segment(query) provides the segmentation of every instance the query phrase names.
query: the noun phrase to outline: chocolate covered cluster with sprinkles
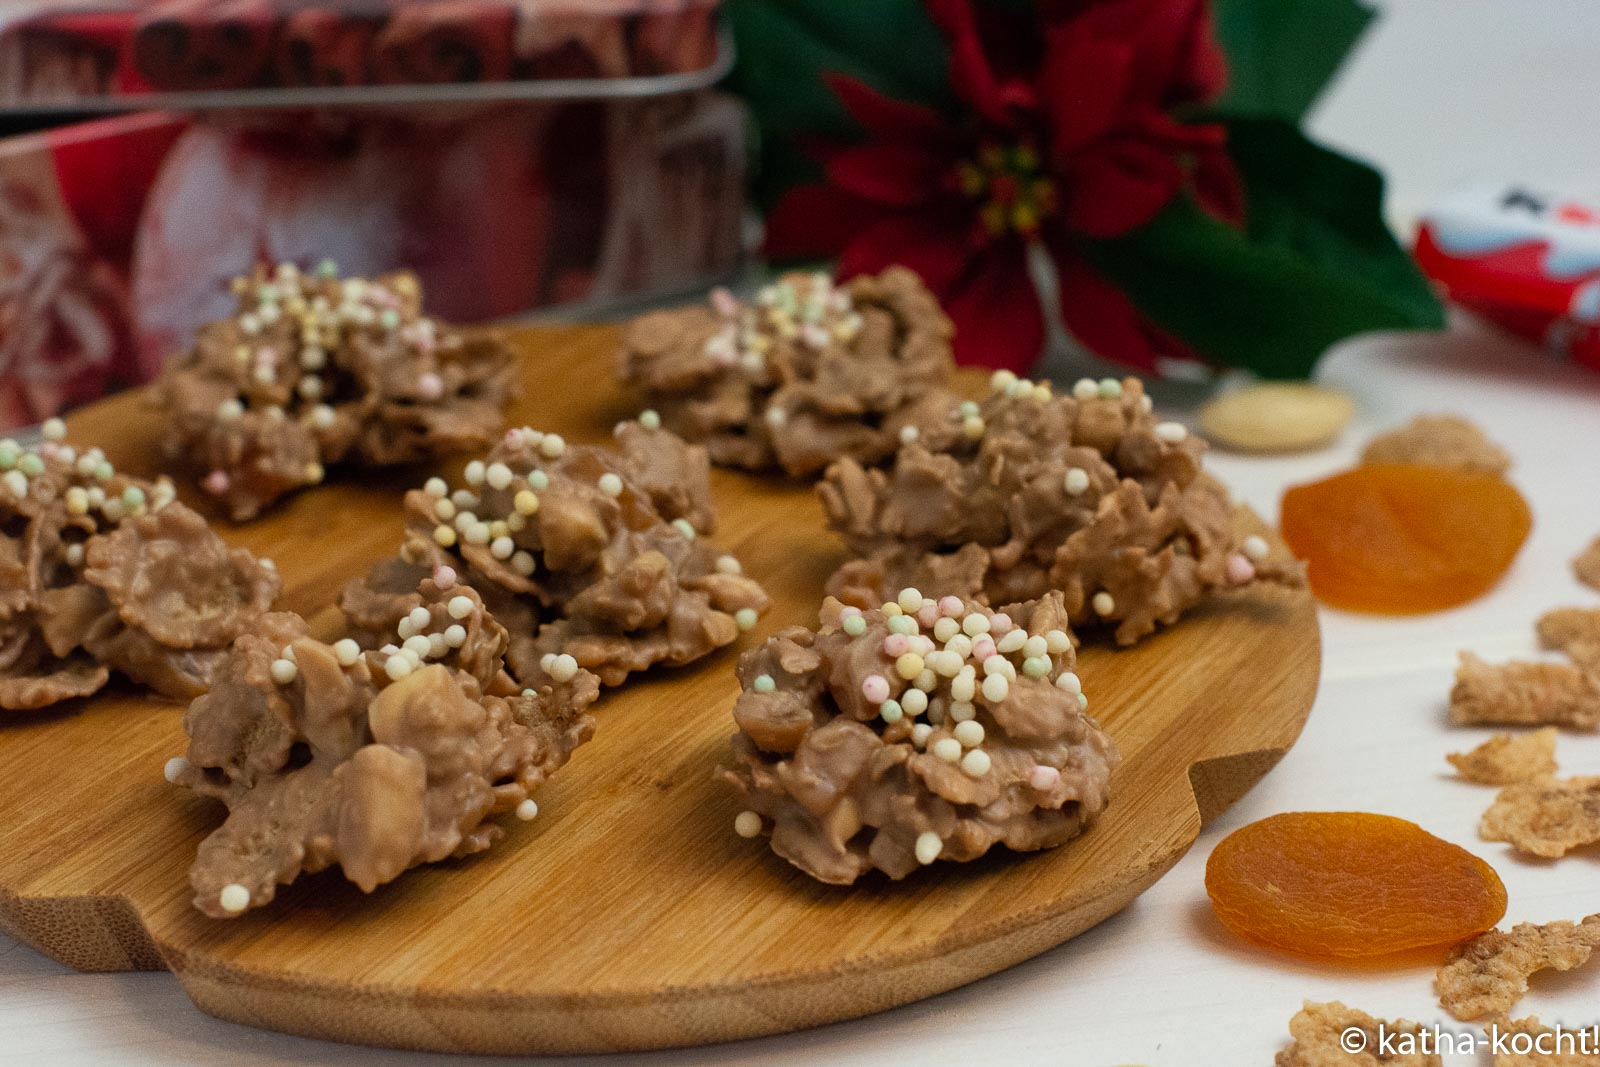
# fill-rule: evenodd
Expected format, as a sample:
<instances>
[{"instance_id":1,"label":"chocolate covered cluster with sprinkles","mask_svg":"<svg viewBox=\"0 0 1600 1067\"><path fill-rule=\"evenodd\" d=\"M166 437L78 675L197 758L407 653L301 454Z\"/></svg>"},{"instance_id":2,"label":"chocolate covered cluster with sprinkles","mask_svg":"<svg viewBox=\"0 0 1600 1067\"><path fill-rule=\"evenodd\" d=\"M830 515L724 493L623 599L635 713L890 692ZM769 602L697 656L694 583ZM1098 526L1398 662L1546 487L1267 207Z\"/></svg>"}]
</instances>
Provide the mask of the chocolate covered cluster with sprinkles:
<instances>
[{"instance_id":1,"label":"chocolate covered cluster with sprinkles","mask_svg":"<svg viewBox=\"0 0 1600 1067\"><path fill-rule=\"evenodd\" d=\"M813 475L845 455L869 463L893 452L899 429L952 375L951 324L914 271L892 266L880 274L859 276L837 286L826 274L792 273L761 289L752 303L741 302L725 289L714 290L708 304L649 313L631 323L624 336L619 371L624 382L642 388L668 428L707 448L714 463L753 470L779 468L793 475Z\"/></svg>"},{"instance_id":2,"label":"chocolate covered cluster with sprinkles","mask_svg":"<svg viewBox=\"0 0 1600 1067\"><path fill-rule=\"evenodd\" d=\"M1260 534L1246 530L1225 488L1201 469L1204 444L1180 423L1158 420L1139 379L1079 380L1068 395L1056 395L1049 386L1002 371L993 375L991 393L982 402L950 400L937 416L901 428L899 450L890 464L876 469L846 458L830 468L818 491L830 525L856 555L830 578L828 592L860 607L876 603L903 585L915 585L995 603L1029 600L1059 589L1075 626L1113 626L1116 641L1126 645L1177 619L1211 591L1263 581L1300 585L1303 571L1284 549L1274 550Z\"/></svg>"},{"instance_id":3,"label":"chocolate covered cluster with sprinkles","mask_svg":"<svg viewBox=\"0 0 1600 1067\"><path fill-rule=\"evenodd\" d=\"M246 521L282 495L321 482L334 463L380 466L412 462L487 447L504 426L503 409L513 389L513 360L509 348L491 333L464 333L422 313L420 288L414 275L400 271L371 280L338 277L335 265L326 261L309 273L288 262L235 279L236 313L202 328L192 349L176 361L152 392L168 423L163 445L170 457L200 469L199 485L236 521Z\"/></svg>"},{"instance_id":4,"label":"chocolate covered cluster with sprinkles","mask_svg":"<svg viewBox=\"0 0 1600 1067\"><path fill-rule=\"evenodd\" d=\"M1119 759L1114 743L1087 714L1088 700L1078 676L1067 614L1059 593L998 610L948 594L936 600L908 587L895 598L865 612L829 597L820 612L821 629L788 628L741 657L737 673L744 689L734 708L733 764L719 772L745 805L733 827L744 838L770 833L772 850L820 881L847 885L874 868L897 880L937 860L973 861L998 843L1023 852L1059 845L1086 830L1107 804L1110 773Z\"/></svg>"},{"instance_id":5,"label":"chocolate covered cluster with sprinkles","mask_svg":"<svg viewBox=\"0 0 1600 1067\"><path fill-rule=\"evenodd\" d=\"M206 690L232 639L255 624L276 597L281 584L272 563L226 545L200 516L177 501L173 483L163 478L153 483L118 472L99 448L77 448L66 442L66 427L58 418L45 422L41 446L26 449L13 440L0 440L0 710L30 710L98 692L116 671L165 697L188 700Z\"/></svg>"},{"instance_id":6,"label":"chocolate covered cluster with sprinkles","mask_svg":"<svg viewBox=\"0 0 1600 1067\"><path fill-rule=\"evenodd\" d=\"M511 429L485 459L467 463L457 488L438 477L406 495L407 534L398 557L379 564L343 591L340 605L359 627L379 634L414 610L416 581L440 565L450 566L481 595L510 633L507 665L525 685L578 667L593 671L609 686L656 664L681 665L723 647L753 626L770 601L759 584L744 575L739 560L717 548L708 537L714 521L706 453L663 429L648 416L616 426L614 447L569 444L559 435L526 427Z\"/></svg>"},{"instance_id":7,"label":"chocolate covered cluster with sprinkles","mask_svg":"<svg viewBox=\"0 0 1600 1067\"><path fill-rule=\"evenodd\" d=\"M213 689L190 706L184 718L188 752L167 762L167 780L226 803L228 818L202 842L190 873L195 906L210 917L226 918L272 902L279 886L336 864L365 893L414 866L483 851L504 833L494 818L509 812L525 822L539 813L531 793L593 735L593 721L586 710L599 694L598 679L575 667L555 670L537 687L518 686L503 669L508 634L449 567L439 567L414 590L416 603L378 648L365 651L349 636L329 644L311 637L303 617L273 612L235 643Z\"/></svg>"}]
</instances>

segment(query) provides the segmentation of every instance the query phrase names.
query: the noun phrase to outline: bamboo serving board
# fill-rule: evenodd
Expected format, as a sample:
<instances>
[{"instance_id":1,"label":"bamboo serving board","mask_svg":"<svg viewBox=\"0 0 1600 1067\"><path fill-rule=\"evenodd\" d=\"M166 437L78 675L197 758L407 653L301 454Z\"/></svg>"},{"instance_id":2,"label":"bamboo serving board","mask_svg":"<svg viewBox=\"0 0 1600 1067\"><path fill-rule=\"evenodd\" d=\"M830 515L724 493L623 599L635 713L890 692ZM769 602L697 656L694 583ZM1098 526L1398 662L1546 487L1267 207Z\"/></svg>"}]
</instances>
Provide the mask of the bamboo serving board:
<instances>
[{"instance_id":1,"label":"bamboo serving board","mask_svg":"<svg viewBox=\"0 0 1600 1067\"><path fill-rule=\"evenodd\" d=\"M233 921L210 921L192 908L186 874L199 840L221 821L221 807L166 784L163 762L184 751L180 707L114 688L78 705L0 722L0 925L44 953L81 970L170 969L199 1008L228 1020L319 1038L444 1052L567 1053L696 1045L804 1028L892 1008L986 976L1063 942L1124 907L1168 870L1193 843L1202 823L1231 805L1275 764L1301 731L1318 682L1319 632L1309 596L1268 589L1222 596L1130 651L1088 644L1079 669L1094 712L1124 751L1107 815L1080 840L1036 856L995 853L969 866L937 865L896 884L874 876L850 890L819 885L731 827L738 805L712 775L729 743L737 651L787 624L814 623L823 581L842 557L807 486L717 472L718 539L767 585L775 606L739 645L684 669L659 671L601 697L596 738L537 794L541 814L529 824L506 819L507 837L484 855L412 870L366 898L335 871L300 879L270 906ZM224 536L278 562L286 583L282 604L332 628L331 603L342 583L398 546L399 492L430 473L421 467L373 480L346 473ZM600 327L514 334L526 360L525 388L514 421L595 441L638 406L611 386L613 333ZM120 468L153 475L160 415L125 395L69 419L74 443L103 445Z\"/></svg>"}]
</instances>

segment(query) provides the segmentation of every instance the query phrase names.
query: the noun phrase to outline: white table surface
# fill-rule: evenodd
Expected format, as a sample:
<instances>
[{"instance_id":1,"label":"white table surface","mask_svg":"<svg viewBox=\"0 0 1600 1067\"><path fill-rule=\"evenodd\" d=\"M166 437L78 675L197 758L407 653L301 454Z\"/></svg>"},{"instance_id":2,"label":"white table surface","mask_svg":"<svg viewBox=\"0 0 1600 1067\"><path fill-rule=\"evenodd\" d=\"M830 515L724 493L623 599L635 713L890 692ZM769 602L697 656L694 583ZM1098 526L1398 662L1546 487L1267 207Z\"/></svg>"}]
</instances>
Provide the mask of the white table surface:
<instances>
[{"instance_id":1,"label":"white table surface","mask_svg":"<svg viewBox=\"0 0 1600 1067\"><path fill-rule=\"evenodd\" d=\"M1506 847L1477 841L1475 823L1494 791L1453 781L1442 756L1479 742L1490 731L1447 728L1443 709L1457 649L1470 647L1492 658L1535 654L1531 622L1549 606L1600 601L1571 578L1568 559L1600 529L1600 377L1551 363L1531 348L1469 323L1456 323L1447 335L1360 338L1329 354L1319 377L1354 394L1360 413L1341 445L1313 455L1274 460L1213 456L1213 467L1245 501L1272 517L1283 487L1345 467L1371 433L1427 409L1469 414L1516 457L1514 477L1536 514L1533 534L1507 579L1487 597L1460 609L1406 622L1324 612L1324 670L1320 695L1304 736L1276 771L1201 837L1197 846L1166 878L1125 912L1065 946L982 982L892 1013L804 1033L716 1048L625 1058L659 1067L693 1064L956 1064L1003 1061L1091 1067L1269 1064L1302 998L1340 999L1376 1014L1447 1023L1431 993L1431 968L1377 970L1302 962L1247 948L1219 929L1201 886L1205 859L1222 834L1255 819L1284 810L1370 810L1404 816L1489 858L1510 888L1510 921L1578 918L1600 910L1600 870L1593 849L1552 864L1518 860ZM1591 0L1392 0L1311 124L1318 135L1382 163L1392 179L1391 215L1399 222L1464 182L1522 180L1576 191L1600 185L1600 139L1582 119L1600 93L1600 7ZM442 1059L311 1042L220 1022L196 1011L168 974L78 975L0 935L0 1062L8 1064L330 1064L401 1067ZM1579 1025L1600 1021L1599 960L1586 971L1538 981L1518 1011ZM1559 753L1564 773L1600 774L1600 737L1562 736Z\"/></svg>"}]
</instances>

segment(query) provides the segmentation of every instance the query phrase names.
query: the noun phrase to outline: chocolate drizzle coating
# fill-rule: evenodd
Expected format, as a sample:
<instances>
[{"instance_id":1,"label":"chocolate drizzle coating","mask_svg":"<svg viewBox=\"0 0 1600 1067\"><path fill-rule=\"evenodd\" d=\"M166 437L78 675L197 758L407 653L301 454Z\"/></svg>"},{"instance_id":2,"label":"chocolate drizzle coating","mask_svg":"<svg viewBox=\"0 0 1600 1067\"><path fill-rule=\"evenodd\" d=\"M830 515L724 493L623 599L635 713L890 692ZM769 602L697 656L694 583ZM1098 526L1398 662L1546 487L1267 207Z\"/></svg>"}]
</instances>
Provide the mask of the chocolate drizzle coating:
<instances>
[{"instance_id":1,"label":"chocolate drizzle coating","mask_svg":"<svg viewBox=\"0 0 1600 1067\"><path fill-rule=\"evenodd\" d=\"M411 273L393 273L371 281L303 273L286 266L269 275L264 267L237 282L237 313L202 328L192 350L175 362L151 393L168 421L163 446L169 457L200 468L202 485L235 521L246 521L282 495L321 481L327 468L340 462L372 467L400 464L486 447L502 429L504 405L513 391L513 356L501 339L486 333L464 334L422 314L419 286Z\"/></svg>"},{"instance_id":2,"label":"chocolate drizzle coating","mask_svg":"<svg viewBox=\"0 0 1600 1067\"><path fill-rule=\"evenodd\" d=\"M917 403L948 380L953 370L950 322L916 274L900 266L875 275L859 276L835 288L826 275L790 274L763 290L753 305L743 305L721 290L710 304L649 313L631 323L624 336L620 364L621 380L643 388L667 428L707 448L716 464L755 470L780 468L792 475L813 475L842 456L872 463L892 453L900 427L914 417Z\"/></svg>"},{"instance_id":3,"label":"chocolate drizzle coating","mask_svg":"<svg viewBox=\"0 0 1600 1067\"><path fill-rule=\"evenodd\" d=\"M148 483L116 473L96 449L81 453L60 443L48 443L36 452L19 452L7 441L0 460L8 479L0 486L0 708L11 711L35 709L100 690L114 670L168 698L188 701L207 689L232 639L256 624L279 593L277 572L245 550L228 547L199 515L173 499L171 482Z\"/></svg>"},{"instance_id":4,"label":"chocolate drizzle coating","mask_svg":"<svg viewBox=\"0 0 1600 1067\"><path fill-rule=\"evenodd\" d=\"M828 582L828 592L858 606L880 603L904 585L997 603L1033 599L1059 589L1075 625L1114 624L1116 641L1126 645L1175 620L1210 591L1258 579L1296 584L1303 581L1299 565L1280 551L1251 561L1243 555L1227 490L1202 471L1203 442L1180 427L1159 429L1138 379L1104 383L1091 399L1052 395L1046 387L1001 374L991 395L980 403L946 397L939 415L917 424L886 469L871 468L848 458L831 467L817 489L830 524L858 558L843 565Z\"/></svg>"},{"instance_id":5,"label":"chocolate drizzle coating","mask_svg":"<svg viewBox=\"0 0 1600 1067\"><path fill-rule=\"evenodd\" d=\"M388 663L407 654L390 646L341 661L338 648L307 636L304 618L275 612L236 642L213 689L191 705L184 719L189 754L168 770L173 781L227 804L228 819L202 842L190 873L196 908L220 919L272 902L278 886L334 865L366 893L415 865L482 852L504 832L492 819L514 810L592 734L593 722L585 710L598 694L597 678L579 670L563 681L523 691L501 667L508 637L470 588L429 579L415 593L429 620L417 633L442 635L452 625L462 626L464 638L391 679ZM297 670L287 684L273 678L274 663L291 655ZM471 603L468 611L451 610L460 597Z\"/></svg>"},{"instance_id":6,"label":"chocolate drizzle coating","mask_svg":"<svg viewBox=\"0 0 1600 1067\"><path fill-rule=\"evenodd\" d=\"M627 421L616 428L616 448L574 445L527 428L510 431L483 462L468 465L475 483L445 499L420 489L406 494L407 533L399 558L382 562L343 590L340 607L368 634L387 631L414 606L417 578L447 564L479 592L511 633L507 661L515 678L532 685L546 676L545 658L566 653L609 686L658 663L684 665L732 642L740 631L739 612L749 621L769 605L765 591L705 537L713 522L706 452L668 432ZM518 510L524 493L537 502L533 512ZM496 489L490 477L500 472L505 486Z\"/></svg>"},{"instance_id":7,"label":"chocolate drizzle coating","mask_svg":"<svg viewBox=\"0 0 1600 1067\"><path fill-rule=\"evenodd\" d=\"M890 699L902 704L915 683L897 675L894 657L883 651L890 620L880 608L865 611L863 632L853 637L841 628L849 609L830 597L821 608L821 630L790 627L742 656L737 671L744 690L734 708L733 764L718 771L750 810L760 815L774 851L820 881L847 885L874 868L898 880L935 857L918 855L918 840L930 833L938 838L937 859L965 862L978 858L998 843L1019 852L1054 847L1082 833L1106 807L1110 773L1120 758L1112 741L1084 711L1078 692L1052 683L1075 663L1071 644L1049 655L1049 673L1037 677L1017 672L1004 698L990 701L979 687L969 715L984 731L979 746L960 745L962 752L983 751L990 761L980 774L934 752L957 743L951 679L942 675L928 687L926 711L885 722L880 705L864 697L863 684L873 674L889 682ZM1008 607L1005 613L1030 634L1063 631L1068 621L1058 594L1033 603ZM967 601L961 610L990 617L989 609Z\"/></svg>"}]
</instances>

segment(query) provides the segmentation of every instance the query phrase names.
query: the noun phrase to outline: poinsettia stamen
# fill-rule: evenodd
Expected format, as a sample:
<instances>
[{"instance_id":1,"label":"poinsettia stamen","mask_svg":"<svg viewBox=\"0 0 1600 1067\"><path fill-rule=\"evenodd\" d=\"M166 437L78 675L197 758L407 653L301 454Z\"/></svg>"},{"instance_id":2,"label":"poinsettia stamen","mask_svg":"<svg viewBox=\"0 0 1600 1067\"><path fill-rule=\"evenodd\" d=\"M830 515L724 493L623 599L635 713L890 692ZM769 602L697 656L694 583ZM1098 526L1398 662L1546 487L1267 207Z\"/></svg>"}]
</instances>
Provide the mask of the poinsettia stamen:
<instances>
[{"instance_id":1,"label":"poinsettia stamen","mask_svg":"<svg viewBox=\"0 0 1600 1067\"><path fill-rule=\"evenodd\" d=\"M975 159L958 162L954 172L954 183L963 195L975 204L981 231L986 237L995 238L1014 233L1030 239L1037 235L1044 219L1055 211L1057 199L1053 182L1041 171L1039 154L1032 145L1025 143L1005 145L985 141L980 145Z\"/></svg>"}]
</instances>

